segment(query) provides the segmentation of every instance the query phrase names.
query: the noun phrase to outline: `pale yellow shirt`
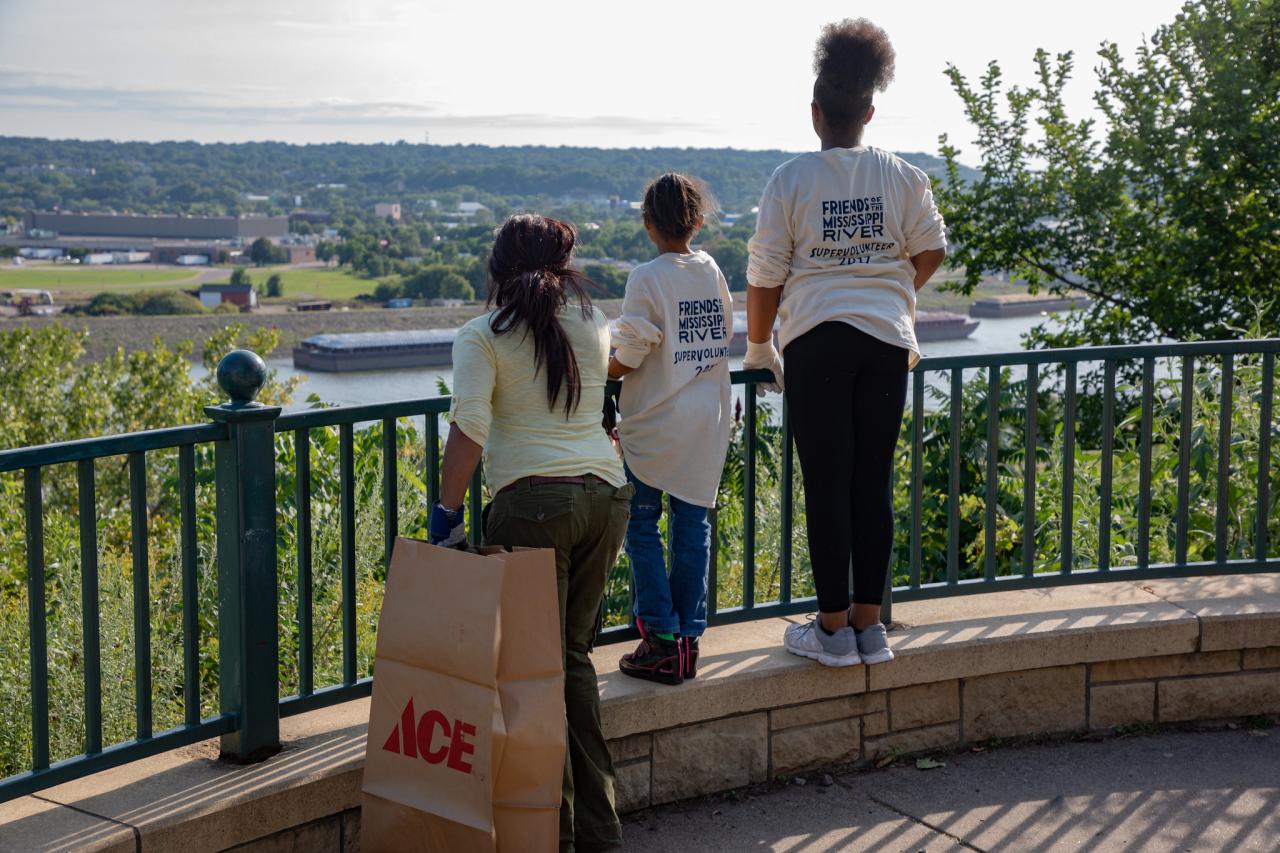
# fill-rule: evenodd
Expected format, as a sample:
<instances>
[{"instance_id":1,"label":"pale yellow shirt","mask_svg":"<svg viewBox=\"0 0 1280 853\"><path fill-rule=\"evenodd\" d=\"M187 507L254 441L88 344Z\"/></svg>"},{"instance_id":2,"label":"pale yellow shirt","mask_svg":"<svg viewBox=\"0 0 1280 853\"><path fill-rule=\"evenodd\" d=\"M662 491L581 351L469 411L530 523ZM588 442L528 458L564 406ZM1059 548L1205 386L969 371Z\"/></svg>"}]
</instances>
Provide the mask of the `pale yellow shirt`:
<instances>
[{"instance_id":1,"label":"pale yellow shirt","mask_svg":"<svg viewBox=\"0 0 1280 853\"><path fill-rule=\"evenodd\" d=\"M920 357L915 332L916 297L911 256L946 246L945 224L935 205L928 175L891 153L869 147L831 149L800 155L779 167L766 185L759 208L756 231L749 244L748 283L755 287L784 288L778 310L780 347L784 355L787 344L822 323L832 321L847 323L879 340L908 350L912 367Z\"/></svg>"},{"instance_id":2,"label":"pale yellow shirt","mask_svg":"<svg viewBox=\"0 0 1280 853\"><path fill-rule=\"evenodd\" d=\"M610 341L608 321L598 309L592 308L586 318L576 302L572 302L559 313L560 322L575 352L581 377L582 391L579 406L566 417L563 402L567 387L562 385L560 399L552 406L548 401L545 371L535 369L534 342L521 326L499 336L490 327L491 314L481 315L459 329L452 348L454 386L451 407L451 423L484 448L485 477L491 494L526 476L578 476L592 473L616 487L627 482L618 454L601 425Z\"/></svg>"}]
</instances>

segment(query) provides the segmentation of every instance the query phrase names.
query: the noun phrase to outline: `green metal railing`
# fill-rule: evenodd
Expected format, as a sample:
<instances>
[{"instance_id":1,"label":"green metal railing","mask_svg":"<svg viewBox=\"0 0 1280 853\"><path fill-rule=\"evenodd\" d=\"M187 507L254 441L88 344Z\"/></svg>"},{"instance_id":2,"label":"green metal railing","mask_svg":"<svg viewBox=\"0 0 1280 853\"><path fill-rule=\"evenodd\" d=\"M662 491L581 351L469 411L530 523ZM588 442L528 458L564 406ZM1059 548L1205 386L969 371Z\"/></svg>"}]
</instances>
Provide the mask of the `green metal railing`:
<instances>
[{"instance_id":1,"label":"green metal railing","mask_svg":"<svg viewBox=\"0 0 1280 853\"><path fill-rule=\"evenodd\" d=\"M232 402L207 408L208 424L0 451L0 472L23 472L31 694L31 770L0 781L1 801L122 763L217 736L223 756L244 762L263 758L279 749L279 718L369 694L357 660L357 506L355 438L361 424L381 424L382 565L389 563L393 541L401 530L396 423L402 418L424 418L423 501L436 500L440 486L440 417L448 412L448 397L287 413L252 402L267 374L259 357L239 350L220 363L217 376ZM1274 371L1280 339L1073 349L925 359L914 370L906 439L909 506L900 506L906 554L896 553L890 570L905 581L893 587L887 603L990 591L1106 581L1280 570L1267 527L1273 513ZM742 514L739 605L724 607L719 600L731 566L719 532L713 535L708 621L718 624L813 610L813 597L793 595L796 582L792 537L800 506L792 486L797 474L785 401L773 420L760 421L756 384L773 378L767 371L734 371L744 407L740 430ZM84 754L51 763L43 472L52 465L75 464L83 620ZM103 745L95 463L119 455L127 458L133 604L135 721L132 740ZM182 595L183 724L161 733L153 730L147 471L149 453L177 451L179 552ZM315 685L312 431L338 429L341 678L337 684ZM197 454L213 456L217 590L218 713L202 718L199 690ZM1193 420L1196 368L1212 362L1217 391L1217 438L1213 560L1189 560ZM1232 444L1241 437L1233 419L1238 358L1259 371L1255 474L1253 485L1254 527L1249 556L1228 553ZM1134 515L1137 536L1129 565L1112 565L1118 379L1136 376L1139 483ZM1076 535L1076 467L1082 380L1102 389L1084 402L1100 402L1097 565L1079 566ZM1153 427L1156 404L1179 407L1172 561L1151 561ZM760 454L769 451L780 523L777 596L758 585ZM294 449L296 567L278 564L278 434L290 434ZM291 571L297 580L298 695L280 697L279 589ZM998 554L999 483L1010 457L1021 458L1021 554ZM1057 570L1037 568L1039 482L1048 465L1059 471ZM973 459L984 471L980 563L970 563L962 549L963 470ZM985 371L985 430L980 455L964 456L966 371ZM945 553L926 560L925 500L945 503ZM1023 388L1021 442L1007 442L1005 381ZM1177 399L1158 393L1157 366L1163 363L1182 371ZM468 495L470 533L477 539L483 486L478 471ZM1042 419L1050 402L1062 420L1052 446L1041 446ZM946 466L942 495L926 494L926 474ZM928 410L930 388L950 388L946 409ZM601 642L623 641L635 634L626 626L604 629ZM766 446L764 432L780 446Z\"/></svg>"}]
</instances>

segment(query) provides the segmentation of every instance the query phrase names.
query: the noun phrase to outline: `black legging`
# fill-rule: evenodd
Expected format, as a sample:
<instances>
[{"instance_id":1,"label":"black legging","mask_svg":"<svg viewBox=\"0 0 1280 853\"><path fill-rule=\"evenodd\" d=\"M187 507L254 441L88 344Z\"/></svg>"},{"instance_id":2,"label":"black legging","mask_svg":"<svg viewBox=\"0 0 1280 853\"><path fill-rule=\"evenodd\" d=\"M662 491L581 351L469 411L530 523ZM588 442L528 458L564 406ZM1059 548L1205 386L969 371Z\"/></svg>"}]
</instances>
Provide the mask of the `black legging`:
<instances>
[{"instance_id":1,"label":"black legging","mask_svg":"<svg viewBox=\"0 0 1280 853\"><path fill-rule=\"evenodd\" d=\"M906 400L909 352L904 348L887 344L843 322L825 322L788 344L784 352L785 390L790 420L803 475L810 557L820 612L834 613L849 608L849 571L852 564L854 603L879 604L882 600L893 538L892 469Z\"/></svg>"}]
</instances>

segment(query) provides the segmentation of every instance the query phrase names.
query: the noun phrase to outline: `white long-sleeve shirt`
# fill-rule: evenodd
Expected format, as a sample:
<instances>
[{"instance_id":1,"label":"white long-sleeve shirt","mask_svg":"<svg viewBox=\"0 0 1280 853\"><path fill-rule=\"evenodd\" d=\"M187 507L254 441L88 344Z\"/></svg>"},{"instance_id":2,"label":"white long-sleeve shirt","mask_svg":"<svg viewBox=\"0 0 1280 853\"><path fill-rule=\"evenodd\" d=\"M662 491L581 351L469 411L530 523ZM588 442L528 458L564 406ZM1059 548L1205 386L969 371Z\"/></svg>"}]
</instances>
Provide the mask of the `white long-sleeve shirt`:
<instances>
[{"instance_id":1,"label":"white long-sleeve shirt","mask_svg":"<svg viewBox=\"0 0 1280 853\"><path fill-rule=\"evenodd\" d=\"M613 341L619 363L635 369L623 379L620 400L619 436L627 465L640 481L690 504L709 507L714 505L729 440L730 411L729 352L733 322L732 303L727 282L712 258L702 251L689 254L666 253L633 269L628 279L620 318L616 323Z\"/></svg>"},{"instance_id":2,"label":"white long-sleeve shirt","mask_svg":"<svg viewBox=\"0 0 1280 853\"><path fill-rule=\"evenodd\" d=\"M843 321L882 341L909 349L911 367L920 357L914 329L916 297L913 281L916 272L909 259L923 252L946 247L945 226L934 202L928 175L889 152L863 146L803 154L779 166L767 184L759 206L756 231L749 244L748 281L752 287L784 287L779 307L779 345L785 351L787 344L823 322Z\"/></svg>"}]
</instances>

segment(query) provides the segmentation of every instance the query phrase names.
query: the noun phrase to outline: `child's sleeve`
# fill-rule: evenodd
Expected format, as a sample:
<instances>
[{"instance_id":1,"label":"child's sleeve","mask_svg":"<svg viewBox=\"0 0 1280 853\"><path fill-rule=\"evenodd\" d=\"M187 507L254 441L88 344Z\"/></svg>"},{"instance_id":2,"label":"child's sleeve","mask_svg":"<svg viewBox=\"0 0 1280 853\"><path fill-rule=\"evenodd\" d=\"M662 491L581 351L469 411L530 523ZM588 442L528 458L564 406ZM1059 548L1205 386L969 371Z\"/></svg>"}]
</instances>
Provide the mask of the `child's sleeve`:
<instances>
[{"instance_id":1,"label":"child's sleeve","mask_svg":"<svg viewBox=\"0 0 1280 853\"><path fill-rule=\"evenodd\" d=\"M460 329L452 346L453 378L453 391L450 412L451 423L461 429L464 435L481 446L486 445L492 420L493 398L496 381L496 356L489 338L473 326L468 325Z\"/></svg>"},{"instance_id":2,"label":"child's sleeve","mask_svg":"<svg viewBox=\"0 0 1280 853\"><path fill-rule=\"evenodd\" d=\"M632 277L626 286L621 315L616 323L612 341L618 362L629 368L637 368L653 348L662 344L663 332L660 326L661 319L650 293L642 280Z\"/></svg>"},{"instance_id":3,"label":"child's sleeve","mask_svg":"<svg viewBox=\"0 0 1280 853\"><path fill-rule=\"evenodd\" d=\"M790 272L794 241L790 212L780 192L778 172L775 172L766 185L758 209L756 230L748 245L749 255L747 269L748 284L755 287L774 288L783 286Z\"/></svg>"},{"instance_id":4,"label":"child's sleeve","mask_svg":"<svg viewBox=\"0 0 1280 853\"><path fill-rule=\"evenodd\" d=\"M927 251L946 248L945 224L934 200L929 175L918 168L904 163L903 173L908 183L903 213L903 232L906 242L904 247L907 257L913 257Z\"/></svg>"}]
</instances>

